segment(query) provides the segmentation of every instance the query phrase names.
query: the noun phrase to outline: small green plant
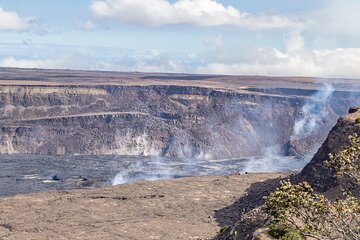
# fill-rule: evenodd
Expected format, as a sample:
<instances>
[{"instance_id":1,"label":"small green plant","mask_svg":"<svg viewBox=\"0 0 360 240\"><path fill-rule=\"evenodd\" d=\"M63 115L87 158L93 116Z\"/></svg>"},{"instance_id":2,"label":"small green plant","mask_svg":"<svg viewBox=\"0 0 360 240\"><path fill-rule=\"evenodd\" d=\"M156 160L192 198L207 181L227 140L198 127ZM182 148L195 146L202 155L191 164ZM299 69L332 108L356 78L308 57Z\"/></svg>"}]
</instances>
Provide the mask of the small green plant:
<instances>
[{"instance_id":1,"label":"small green plant","mask_svg":"<svg viewBox=\"0 0 360 240\"><path fill-rule=\"evenodd\" d=\"M227 226L223 226L220 230L219 232L222 233L228 230L229 228L230 230L230 227L226 225Z\"/></svg>"},{"instance_id":2,"label":"small green plant","mask_svg":"<svg viewBox=\"0 0 360 240\"><path fill-rule=\"evenodd\" d=\"M356 124L360 124L360 118L357 118L355 121Z\"/></svg>"},{"instance_id":3,"label":"small green plant","mask_svg":"<svg viewBox=\"0 0 360 240\"><path fill-rule=\"evenodd\" d=\"M335 172L336 176L344 190L350 190L357 187L360 183L360 138L357 134L349 135L349 145L342 150L336 155L329 154L329 160L325 161L325 166L331 169Z\"/></svg>"},{"instance_id":4,"label":"small green plant","mask_svg":"<svg viewBox=\"0 0 360 240\"><path fill-rule=\"evenodd\" d=\"M269 235L275 238L275 239L288 240L299 240L303 239L301 235L300 235L298 231L293 231L285 226L273 224L269 226L269 230L268 231Z\"/></svg>"}]
</instances>

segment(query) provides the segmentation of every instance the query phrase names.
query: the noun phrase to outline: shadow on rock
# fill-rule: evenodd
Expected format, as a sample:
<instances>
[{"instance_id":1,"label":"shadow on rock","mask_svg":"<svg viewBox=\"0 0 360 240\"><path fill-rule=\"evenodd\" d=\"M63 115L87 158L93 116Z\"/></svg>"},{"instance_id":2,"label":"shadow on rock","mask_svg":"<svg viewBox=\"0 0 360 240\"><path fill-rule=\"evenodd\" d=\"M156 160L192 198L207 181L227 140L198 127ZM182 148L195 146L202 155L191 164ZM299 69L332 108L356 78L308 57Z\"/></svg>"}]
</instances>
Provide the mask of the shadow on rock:
<instances>
[{"instance_id":1,"label":"shadow on rock","mask_svg":"<svg viewBox=\"0 0 360 240\"><path fill-rule=\"evenodd\" d=\"M238 239L253 239L253 233L259 228L263 227L267 220L266 214L258 207L264 205L264 197L267 196L279 186L281 180L285 180L289 178L278 178L254 183L246 190L246 194L231 205L217 211L215 215L216 220L222 228L219 234L213 240Z\"/></svg>"}]
</instances>

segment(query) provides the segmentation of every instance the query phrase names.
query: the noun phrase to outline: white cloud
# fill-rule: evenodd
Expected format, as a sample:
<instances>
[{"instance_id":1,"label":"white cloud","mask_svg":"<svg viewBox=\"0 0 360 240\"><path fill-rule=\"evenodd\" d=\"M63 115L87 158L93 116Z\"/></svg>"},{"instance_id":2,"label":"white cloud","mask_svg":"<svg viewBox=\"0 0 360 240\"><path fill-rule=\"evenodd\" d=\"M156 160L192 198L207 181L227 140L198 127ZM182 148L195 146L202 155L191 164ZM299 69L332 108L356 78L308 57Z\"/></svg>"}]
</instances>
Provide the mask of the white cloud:
<instances>
[{"instance_id":1,"label":"white cloud","mask_svg":"<svg viewBox=\"0 0 360 240\"><path fill-rule=\"evenodd\" d=\"M0 66L4 67L8 67L29 68L44 68L49 69L66 68L66 62L65 62L61 59L18 59L14 57L10 56L2 59L0 59Z\"/></svg>"},{"instance_id":2,"label":"white cloud","mask_svg":"<svg viewBox=\"0 0 360 240\"><path fill-rule=\"evenodd\" d=\"M116 19L128 23L155 27L164 25L187 24L191 24L201 26L208 26L231 25L254 29L281 28L294 26L298 26L298 23L293 22L284 16L274 15L268 15L264 14L256 15L240 11L232 6L225 6L215 0L178 0L173 3L166 0L96 0L90 6L91 12L95 17Z\"/></svg>"},{"instance_id":3,"label":"white cloud","mask_svg":"<svg viewBox=\"0 0 360 240\"><path fill-rule=\"evenodd\" d=\"M337 77L360 78L360 48L344 48L311 50L306 48L304 39L299 33L293 33L290 37L286 39L286 50L280 50L275 48L269 49L263 49L259 48L253 53L255 56L250 57L253 61L242 60L237 62L227 63L216 61L211 61L204 66L197 67L197 72L205 73L228 74L253 75L291 76L333 77Z\"/></svg>"},{"instance_id":4,"label":"white cloud","mask_svg":"<svg viewBox=\"0 0 360 240\"><path fill-rule=\"evenodd\" d=\"M114 58L98 58L71 50L66 49L58 50L59 51L48 54L42 54L42 56L36 56L31 58L27 58L11 56L6 56L0 57L0 67L34 68L53 69L67 69L90 70L106 70L129 71L156 72L190 72L186 65L180 59L171 58L166 54L161 53L158 49L154 49L144 53L132 53L128 52ZM45 49L39 48L43 51L47 51ZM34 51L39 51L39 49L34 49Z\"/></svg>"},{"instance_id":5,"label":"white cloud","mask_svg":"<svg viewBox=\"0 0 360 240\"><path fill-rule=\"evenodd\" d=\"M119 58L110 63L112 70L129 71L154 72L187 72L191 71L187 64L180 59L176 57L163 53L157 49L153 49L149 51L141 54L135 54L129 55L124 58Z\"/></svg>"},{"instance_id":6,"label":"white cloud","mask_svg":"<svg viewBox=\"0 0 360 240\"><path fill-rule=\"evenodd\" d=\"M84 23L78 25L79 27L80 28L86 31L90 31L95 29L97 26L93 21L89 20Z\"/></svg>"},{"instance_id":7,"label":"white cloud","mask_svg":"<svg viewBox=\"0 0 360 240\"><path fill-rule=\"evenodd\" d=\"M100 70L104 67L101 65L101 61L97 61L90 57L74 52L68 52L66 49L62 52L58 52L47 55L41 57L25 58L11 56L0 58L0 66L3 67L31 68L57 69L79 69L96 70Z\"/></svg>"},{"instance_id":8,"label":"white cloud","mask_svg":"<svg viewBox=\"0 0 360 240\"><path fill-rule=\"evenodd\" d=\"M299 76L320 77L360 78L360 48L307 49L305 40L297 31L285 37L285 49L273 48L261 48L241 49L234 47L228 47L225 42L220 48L216 48L210 53L203 52L177 55L163 52L157 49L141 52L127 50L96 48L67 47L57 46L57 52L52 51L53 47L29 46L22 45L17 47L18 51L0 51L0 67L43 68L57 69L62 68L93 70L108 70L154 72L171 72L204 73L241 75ZM24 54L28 52L32 53L33 57L23 58ZM106 52L106 57L97 54ZM7 44L4 49L8 49Z\"/></svg>"},{"instance_id":9,"label":"white cloud","mask_svg":"<svg viewBox=\"0 0 360 240\"><path fill-rule=\"evenodd\" d=\"M0 30L25 30L29 28L30 27L30 23L32 20L31 18L27 19L23 19L15 12L10 12L4 11L0 6Z\"/></svg>"}]
</instances>

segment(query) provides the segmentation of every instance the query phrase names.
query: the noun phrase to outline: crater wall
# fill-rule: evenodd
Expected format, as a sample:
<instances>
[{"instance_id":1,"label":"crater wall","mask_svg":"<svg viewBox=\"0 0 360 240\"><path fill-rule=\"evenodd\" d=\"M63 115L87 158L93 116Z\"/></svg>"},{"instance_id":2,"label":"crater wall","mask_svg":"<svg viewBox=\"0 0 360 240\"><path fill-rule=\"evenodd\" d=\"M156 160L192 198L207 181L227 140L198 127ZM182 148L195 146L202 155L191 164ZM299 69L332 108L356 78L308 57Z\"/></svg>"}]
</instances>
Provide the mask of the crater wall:
<instances>
[{"instance_id":1,"label":"crater wall","mask_svg":"<svg viewBox=\"0 0 360 240\"><path fill-rule=\"evenodd\" d=\"M0 154L49 154L53 155L92 154L107 155L111 154L124 155L150 155L170 157L212 159L237 158L263 155L275 146L279 149L286 148L293 133L294 122L301 117L303 106L317 90L314 89L276 88L239 86L233 89L208 86L202 82L190 87L187 81L182 85L177 82L162 80L155 84L122 84L98 83L84 84L84 80L75 81L71 84L51 81L46 84L26 81L18 83L8 80L0 84ZM360 99L360 93L336 91L326 104L326 118L322 119L318 130L302 141L298 141L295 147L300 155L310 154L312 150L308 145L316 145L322 142L335 123L339 115L343 114Z\"/></svg>"}]
</instances>

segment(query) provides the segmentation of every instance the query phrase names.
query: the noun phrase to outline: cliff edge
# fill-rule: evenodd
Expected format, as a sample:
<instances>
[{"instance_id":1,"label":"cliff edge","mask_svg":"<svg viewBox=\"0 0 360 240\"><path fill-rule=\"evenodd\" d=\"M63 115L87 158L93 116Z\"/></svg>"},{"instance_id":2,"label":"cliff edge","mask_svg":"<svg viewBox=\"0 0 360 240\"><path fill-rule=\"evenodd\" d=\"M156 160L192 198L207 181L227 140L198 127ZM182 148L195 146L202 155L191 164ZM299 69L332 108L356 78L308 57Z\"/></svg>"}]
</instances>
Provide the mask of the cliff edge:
<instances>
[{"instance_id":1,"label":"cliff edge","mask_svg":"<svg viewBox=\"0 0 360 240\"><path fill-rule=\"evenodd\" d=\"M328 160L328 154L331 153L335 154L342 150L345 146L349 143L348 136L355 133L360 135L360 124L357 119L360 119L360 106L354 107L349 110L349 114L345 116L340 118L337 123L330 132L327 138L312 159L299 174L294 177L295 182L300 182L305 181L311 184L313 188L319 191L324 192L337 185L336 180L333 173L330 169L325 168L323 162Z\"/></svg>"}]
</instances>

